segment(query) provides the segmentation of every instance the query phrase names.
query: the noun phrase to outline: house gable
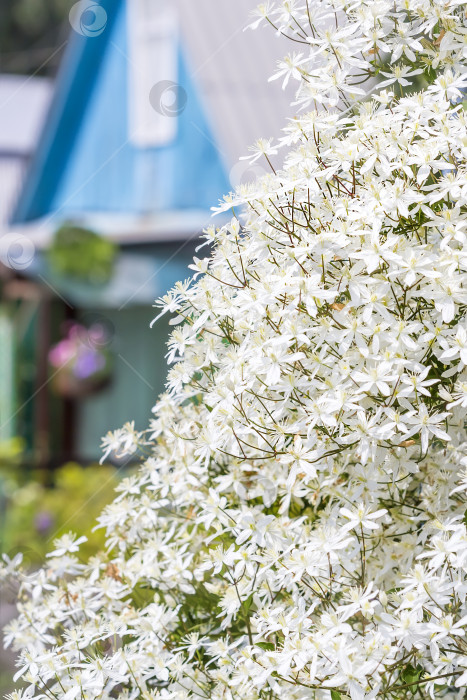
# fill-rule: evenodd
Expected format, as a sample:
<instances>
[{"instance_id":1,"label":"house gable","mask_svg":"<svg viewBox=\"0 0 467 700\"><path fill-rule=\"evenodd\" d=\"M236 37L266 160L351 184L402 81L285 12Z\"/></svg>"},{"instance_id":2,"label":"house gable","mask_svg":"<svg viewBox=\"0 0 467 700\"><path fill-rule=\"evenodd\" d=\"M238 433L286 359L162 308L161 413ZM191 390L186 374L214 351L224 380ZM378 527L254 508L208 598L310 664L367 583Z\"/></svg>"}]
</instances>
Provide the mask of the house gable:
<instances>
[{"instance_id":1,"label":"house gable","mask_svg":"<svg viewBox=\"0 0 467 700\"><path fill-rule=\"evenodd\" d=\"M51 216L58 221L83 217L92 213L107 213L137 216L152 216L166 211L208 210L230 188L222 155L219 150L180 45L176 47L177 54L180 112L172 118L177 120L174 139L157 147L140 147L132 138L129 125L129 91L128 0L101 0L108 17L107 27L99 36L85 37L73 32L58 83L55 96L37 154L13 218L13 223L24 223Z\"/></svg>"}]
</instances>

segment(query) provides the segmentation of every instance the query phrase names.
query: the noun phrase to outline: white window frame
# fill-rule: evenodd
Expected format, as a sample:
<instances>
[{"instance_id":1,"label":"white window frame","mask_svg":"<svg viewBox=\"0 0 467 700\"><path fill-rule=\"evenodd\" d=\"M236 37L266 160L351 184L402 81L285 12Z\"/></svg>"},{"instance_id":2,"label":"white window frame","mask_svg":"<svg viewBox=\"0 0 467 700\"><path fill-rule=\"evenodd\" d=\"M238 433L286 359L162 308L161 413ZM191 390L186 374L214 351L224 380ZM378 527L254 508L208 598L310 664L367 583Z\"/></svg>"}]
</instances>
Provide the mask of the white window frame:
<instances>
[{"instance_id":1,"label":"white window frame","mask_svg":"<svg viewBox=\"0 0 467 700\"><path fill-rule=\"evenodd\" d=\"M176 99L178 89L169 87L178 85L178 22L176 10L170 0L127 0L128 21L129 111L129 139L135 145L142 148L159 147L169 144L177 137L177 109L166 109L163 101Z\"/></svg>"}]
</instances>

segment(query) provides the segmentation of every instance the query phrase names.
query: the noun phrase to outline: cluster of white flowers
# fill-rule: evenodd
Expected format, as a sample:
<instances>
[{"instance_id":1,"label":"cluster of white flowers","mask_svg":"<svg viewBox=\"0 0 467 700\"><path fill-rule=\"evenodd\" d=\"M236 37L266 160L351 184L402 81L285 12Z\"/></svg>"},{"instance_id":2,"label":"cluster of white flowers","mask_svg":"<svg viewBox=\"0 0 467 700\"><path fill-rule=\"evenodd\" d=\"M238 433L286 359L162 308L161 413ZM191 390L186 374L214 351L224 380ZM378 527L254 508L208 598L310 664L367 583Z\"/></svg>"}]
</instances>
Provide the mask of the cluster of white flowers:
<instances>
[{"instance_id":1,"label":"cluster of white flowers","mask_svg":"<svg viewBox=\"0 0 467 700\"><path fill-rule=\"evenodd\" d=\"M122 482L118 495L99 520L108 533L108 551L82 563L74 538L61 538L43 570L22 577L18 561L4 563L4 578L20 576L19 617L7 628L7 641L21 653L18 675L27 686L10 698L217 700L462 698L467 681L467 141L467 118L460 100L467 83L467 4L458 0L287 0L261 5L254 24L268 23L291 40L296 51L281 62L275 77L295 86L297 117L288 124L278 145L262 139L250 156L271 161L271 174L229 195L218 209L235 211L230 224L205 234L215 244L211 258L194 261L195 280L179 284L159 305L162 313L175 313L177 324L170 340L167 392L158 400L145 449L150 453L138 474ZM106 446L135 450L141 436L131 426L106 440ZM272 161L284 149L283 168L274 170Z\"/></svg>"}]
</instances>

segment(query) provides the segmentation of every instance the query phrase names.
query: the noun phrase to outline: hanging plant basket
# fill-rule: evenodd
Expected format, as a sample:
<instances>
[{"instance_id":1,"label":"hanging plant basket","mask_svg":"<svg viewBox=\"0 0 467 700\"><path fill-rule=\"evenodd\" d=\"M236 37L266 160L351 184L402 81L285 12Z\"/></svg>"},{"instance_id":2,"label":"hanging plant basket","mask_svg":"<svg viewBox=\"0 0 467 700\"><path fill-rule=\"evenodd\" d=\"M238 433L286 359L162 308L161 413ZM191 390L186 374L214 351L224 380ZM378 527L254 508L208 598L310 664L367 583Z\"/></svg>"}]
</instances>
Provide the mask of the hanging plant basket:
<instances>
[{"instance_id":1,"label":"hanging plant basket","mask_svg":"<svg viewBox=\"0 0 467 700\"><path fill-rule=\"evenodd\" d=\"M88 328L76 322L68 326L64 338L49 351L50 381L52 389L57 395L67 399L81 399L96 393L107 387L111 382L113 371L113 355L105 344L106 340L101 331L93 326ZM96 345L96 337L100 339Z\"/></svg>"},{"instance_id":2,"label":"hanging plant basket","mask_svg":"<svg viewBox=\"0 0 467 700\"><path fill-rule=\"evenodd\" d=\"M90 379L78 379L73 374L65 368L60 368L51 379L51 385L55 394L65 399L69 399L73 400L87 397L97 393L107 387L111 382L111 376L103 377L99 379L97 377Z\"/></svg>"}]
</instances>

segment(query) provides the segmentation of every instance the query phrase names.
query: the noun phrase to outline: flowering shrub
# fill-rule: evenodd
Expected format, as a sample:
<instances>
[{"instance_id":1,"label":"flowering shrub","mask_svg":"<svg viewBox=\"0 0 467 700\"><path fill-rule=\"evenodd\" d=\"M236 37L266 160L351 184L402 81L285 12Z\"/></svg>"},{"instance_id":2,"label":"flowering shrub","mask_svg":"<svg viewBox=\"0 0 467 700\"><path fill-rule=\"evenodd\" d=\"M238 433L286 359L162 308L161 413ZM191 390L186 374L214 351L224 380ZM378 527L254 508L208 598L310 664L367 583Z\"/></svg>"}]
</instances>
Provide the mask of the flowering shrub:
<instances>
[{"instance_id":1,"label":"flowering shrub","mask_svg":"<svg viewBox=\"0 0 467 700\"><path fill-rule=\"evenodd\" d=\"M21 652L19 676L30 683L24 697L65 698L257 699L462 697L467 683L467 547L466 516L467 464L465 418L467 411L467 218L466 117L459 100L466 85L466 4L457 0L289 0L260 6L255 24L265 21L292 39L296 51L281 63L275 77L296 83L299 116L289 123L279 144L261 140L250 157L270 160L279 147L286 149L283 168L227 197L218 209L235 209L231 224L206 233L215 246L211 258L194 261L195 281L181 283L160 302L161 313L175 313L178 323L170 339L167 393L158 400L149 434L138 434L131 425L105 439L107 450L135 449L140 442L147 454L139 475L125 480L99 522L107 531L107 551L85 563L77 558L78 542L59 540L46 568L22 583L18 619L7 630L7 641ZM16 569L6 561L3 576ZM422 91L410 91L413 79Z\"/></svg>"}]
</instances>

